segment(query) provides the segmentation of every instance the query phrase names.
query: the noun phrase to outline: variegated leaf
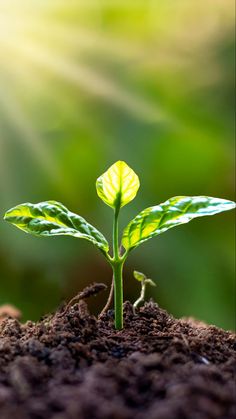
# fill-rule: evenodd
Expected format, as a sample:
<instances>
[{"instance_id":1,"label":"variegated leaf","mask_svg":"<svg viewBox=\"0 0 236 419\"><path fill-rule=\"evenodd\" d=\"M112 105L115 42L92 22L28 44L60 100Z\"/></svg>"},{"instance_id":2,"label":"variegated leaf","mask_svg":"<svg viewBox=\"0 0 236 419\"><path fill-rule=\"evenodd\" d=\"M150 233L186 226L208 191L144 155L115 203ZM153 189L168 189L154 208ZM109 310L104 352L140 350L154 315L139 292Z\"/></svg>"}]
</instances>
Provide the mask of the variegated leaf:
<instances>
[{"instance_id":1,"label":"variegated leaf","mask_svg":"<svg viewBox=\"0 0 236 419\"><path fill-rule=\"evenodd\" d=\"M138 176L135 173L124 161L118 161L110 167L106 172L97 179L96 186L97 191L98 195L106 204L115 209L119 209L133 200L136 195L140 185Z\"/></svg>"},{"instance_id":2,"label":"variegated leaf","mask_svg":"<svg viewBox=\"0 0 236 419\"><path fill-rule=\"evenodd\" d=\"M88 240L94 244L103 251L107 252L109 248L108 244L104 236L94 227L88 223L85 219L74 213L68 210L65 206L58 202L54 201L47 201L36 204L26 203L18 205L6 212L4 219L27 233L39 236L48 236L67 235Z\"/></svg>"},{"instance_id":3,"label":"variegated leaf","mask_svg":"<svg viewBox=\"0 0 236 419\"><path fill-rule=\"evenodd\" d=\"M126 250L129 250L136 247L147 240L168 230L178 225L187 223L193 219L199 217L216 214L225 211L235 208L235 203L227 200L204 196L197 196L193 197L183 196L177 196L179 197L174 197L159 205L145 209L131 221L125 229L123 234L122 243Z\"/></svg>"}]
</instances>

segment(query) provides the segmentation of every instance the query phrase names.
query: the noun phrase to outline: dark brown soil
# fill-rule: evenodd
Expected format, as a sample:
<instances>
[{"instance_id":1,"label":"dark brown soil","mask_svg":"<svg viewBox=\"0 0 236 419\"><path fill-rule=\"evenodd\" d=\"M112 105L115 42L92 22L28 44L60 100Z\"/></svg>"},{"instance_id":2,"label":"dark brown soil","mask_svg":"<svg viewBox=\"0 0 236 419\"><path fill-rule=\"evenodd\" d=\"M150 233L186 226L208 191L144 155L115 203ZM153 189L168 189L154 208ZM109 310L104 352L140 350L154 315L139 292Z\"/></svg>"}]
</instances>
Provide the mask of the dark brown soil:
<instances>
[{"instance_id":1,"label":"dark brown soil","mask_svg":"<svg viewBox=\"0 0 236 419\"><path fill-rule=\"evenodd\" d=\"M234 335L212 326L186 319L177 320L152 302L147 303L134 316L131 304L127 302L125 306L125 330L115 331L113 327L113 314L111 310L99 320L88 314L85 303L81 301L66 310L63 315L63 310L47 317L38 323L27 322L24 326L14 319L4 319L0 321L0 419L7 419L217 419L236 419L234 373L236 344Z\"/></svg>"}]
</instances>

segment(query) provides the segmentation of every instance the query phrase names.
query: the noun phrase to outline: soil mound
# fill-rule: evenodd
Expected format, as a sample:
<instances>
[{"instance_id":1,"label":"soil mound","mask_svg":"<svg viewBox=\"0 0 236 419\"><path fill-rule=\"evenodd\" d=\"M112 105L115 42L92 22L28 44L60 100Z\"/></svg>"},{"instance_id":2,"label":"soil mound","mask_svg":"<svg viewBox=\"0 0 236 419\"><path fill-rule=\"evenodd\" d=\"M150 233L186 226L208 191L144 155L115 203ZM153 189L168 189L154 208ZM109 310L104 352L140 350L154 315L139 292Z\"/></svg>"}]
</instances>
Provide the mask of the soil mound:
<instances>
[{"instance_id":1,"label":"soil mound","mask_svg":"<svg viewBox=\"0 0 236 419\"><path fill-rule=\"evenodd\" d=\"M152 302L148 302L134 314L131 303L125 302L125 328L121 331L115 331L113 327L113 311L109 311L98 320L89 314L85 302L81 301L65 311L61 310L44 318L38 323L28 322L22 325L17 320L9 318L0 320L0 419L205 419L236 419L235 385L234 376L236 343L234 334L190 319L175 319Z\"/></svg>"}]
</instances>

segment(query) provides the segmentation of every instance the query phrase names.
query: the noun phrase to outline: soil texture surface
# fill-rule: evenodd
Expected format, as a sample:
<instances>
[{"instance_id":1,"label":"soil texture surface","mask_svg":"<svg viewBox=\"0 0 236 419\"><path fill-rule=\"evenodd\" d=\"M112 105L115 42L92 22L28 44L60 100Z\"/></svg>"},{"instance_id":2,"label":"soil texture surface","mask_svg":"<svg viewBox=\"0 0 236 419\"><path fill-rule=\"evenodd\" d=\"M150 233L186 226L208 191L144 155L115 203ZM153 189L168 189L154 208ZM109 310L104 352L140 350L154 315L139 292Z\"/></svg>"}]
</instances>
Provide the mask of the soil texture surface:
<instances>
[{"instance_id":1,"label":"soil texture surface","mask_svg":"<svg viewBox=\"0 0 236 419\"><path fill-rule=\"evenodd\" d=\"M6 318L0 319L0 419L7 419L219 419L236 419L235 382L235 357L236 343L234 334L190 319L177 320L152 302L148 302L134 314L131 303L126 302L124 307L125 327L122 331L115 331L113 325L113 311L109 311L98 320L88 313L86 303L82 301L43 318L40 322L22 324L16 319Z\"/></svg>"}]
</instances>

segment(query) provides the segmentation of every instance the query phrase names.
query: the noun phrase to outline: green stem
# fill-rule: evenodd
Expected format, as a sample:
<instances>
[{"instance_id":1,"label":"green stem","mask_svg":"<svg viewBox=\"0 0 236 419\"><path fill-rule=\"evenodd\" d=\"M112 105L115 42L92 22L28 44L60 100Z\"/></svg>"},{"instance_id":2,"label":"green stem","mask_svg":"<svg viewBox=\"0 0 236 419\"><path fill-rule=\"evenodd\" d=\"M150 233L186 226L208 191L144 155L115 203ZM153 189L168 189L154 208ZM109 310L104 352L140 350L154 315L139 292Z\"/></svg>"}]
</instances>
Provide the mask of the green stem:
<instances>
[{"instance_id":1,"label":"green stem","mask_svg":"<svg viewBox=\"0 0 236 419\"><path fill-rule=\"evenodd\" d=\"M113 263L114 286L114 293L115 313L115 328L119 330L123 328L123 280L122 276L123 266L123 262L118 261Z\"/></svg>"},{"instance_id":2,"label":"green stem","mask_svg":"<svg viewBox=\"0 0 236 419\"><path fill-rule=\"evenodd\" d=\"M115 328L119 330L123 328L123 280L122 276L124 260L121 258L119 250L119 242L118 223L119 207L115 209L113 227L113 257L111 265L112 265L114 280L114 293L115 315Z\"/></svg>"},{"instance_id":3,"label":"green stem","mask_svg":"<svg viewBox=\"0 0 236 419\"><path fill-rule=\"evenodd\" d=\"M119 238L118 227L118 223L119 209L115 209L113 225L113 255L114 261L118 262L119 260Z\"/></svg>"}]
</instances>

